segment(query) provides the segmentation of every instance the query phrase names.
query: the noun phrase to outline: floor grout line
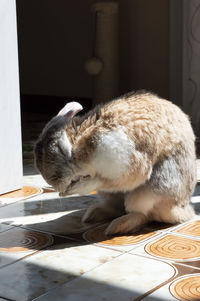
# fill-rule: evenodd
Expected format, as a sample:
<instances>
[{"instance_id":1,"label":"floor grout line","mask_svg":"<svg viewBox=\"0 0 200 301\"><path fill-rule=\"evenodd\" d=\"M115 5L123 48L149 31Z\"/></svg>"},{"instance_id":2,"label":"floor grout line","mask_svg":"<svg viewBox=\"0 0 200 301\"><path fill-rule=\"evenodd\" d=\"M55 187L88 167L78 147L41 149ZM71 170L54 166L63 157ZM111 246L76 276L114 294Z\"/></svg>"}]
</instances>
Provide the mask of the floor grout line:
<instances>
[{"instance_id":1,"label":"floor grout line","mask_svg":"<svg viewBox=\"0 0 200 301\"><path fill-rule=\"evenodd\" d=\"M117 256L116 256L113 258L92 268L86 272L80 275L75 276L75 277L68 281L63 283L61 283L55 287L53 288L52 288L43 294L31 300L31 301L35 301L39 298L43 296L47 295L56 289L58 289L58 288L63 286L80 278L84 278L82 277L84 276L88 273L98 268L103 265L105 265L105 264L114 260L119 257L124 255L126 253L122 253Z\"/></svg>"},{"instance_id":2,"label":"floor grout line","mask_svg":"<svg viewBox=\"0 0 200 301\"><path fill-rule=\"evenodd\" d=\"M199 271L200 269L191 265L176 261L176 260L157 257L154 257L149 254L137 254L138 248L144 249L146 245L153 242L158 240L158 239L167 235L172 235L200 241L200 237L194 235L181 233L176 231L184 225L185 226L200 219L196 219L180 225L174 226L165 230L149 230L157 232L155 235L138 243L134 245L132 249L128 250L123 249L123 245L118 249L111 245L108 246L90 242L83 238L83 240L70 237L70 233L69 236L43 230L34 229L34 227L30 227L25 224L14 225L4 222L2 224L12 227L1 232L0 234L6 232L15 228L19 228L24 230L37 232L44 233L51 236L55 239L57 237L67 241L68 240L72 243L79 244L80 246L89 245L96 248L100 248L108 250L113 254L114 258L110 258L108 261L100 263L90 269L82 274L78 274L68 281L62 283L58 283L55 287L52 287L45 292L31 300L36 300L41 297L47 295L52 291L69 283L77 279L86 277L89 272L93 271L106 264L113 261L118 258L126 254L156 261L162 262L173 266L174 261L177 265L181 265L185 268L192 268L195 270ZM58 245L53 243L52 245L43 248L25 256L3 266L0 269L6 268L21 261L26 261L26 259L46 251L49 251L52 247L56 247ZM142 295L133 300L138 301L143 299L161 288L175 279L173 275L172 277L167 280L163 282L155 288L150 289ZM93 228L99 227L95 224L94 226L81 232L76 232L81 234L85 233ZM20 202L24 202L28 199L26 198L7 205L12 205ZM38 195L34 195L27 198L30 199ZM128 244L124 247L131 245ZM193 260L197 262L197 259ZM5 299L11 301L11 299ZM187 272L185 275L187 276Z\"/></svg>"},{"instance_id":3,"label":"floor grout line","mask_svg":"<svg viewBox=\"0 0 200 301\"><path fill-rule=\"evenodd\" d=\"M0 269L3 269L8 267L21 261L24 261L26 259L39 253L43 251L41 250L36 250L36 251L30 254L28 254L21 258L15 260L9 263L2 266L0 266Z\"/></svg>"}]
</instances>

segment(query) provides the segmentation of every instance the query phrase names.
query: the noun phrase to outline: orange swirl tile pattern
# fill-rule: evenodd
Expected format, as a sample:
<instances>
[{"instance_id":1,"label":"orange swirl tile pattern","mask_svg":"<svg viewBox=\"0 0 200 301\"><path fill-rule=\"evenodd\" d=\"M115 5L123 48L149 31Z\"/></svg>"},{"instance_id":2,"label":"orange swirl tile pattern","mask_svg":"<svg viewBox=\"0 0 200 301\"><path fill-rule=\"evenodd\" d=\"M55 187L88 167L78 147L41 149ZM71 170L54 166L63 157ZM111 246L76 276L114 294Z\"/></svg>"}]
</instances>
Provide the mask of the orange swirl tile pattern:
<instances>
[{"instance_id":1,"label":"orange swirl tile pattern","mask_svg":"<svg viewBox=\"0 0 200 301\"><path fill-rule=\"evenodd\" d=\"M200 237L200 220L196 220L198 221L195 221L183 226L175 231L176 232L184 234L192 235L195 236Z\"/></svg>"},{"instance_id":2,"label":"orange swirl tile pattern","mask_svg":"<svg viewBox=\"0 0 200 301\"><path fill-rule=\"evenodd\" d=\"M23 198L38 194L41 192L41 189L37 188L38 187L28 186L24 186L23 188L15 191L0 195L0 198Z\"/></svg>"},{"instance_id":3,"label":"orange swirl tile pattern","mask_svg":"<svg viewBox=\"0 0 200 301\"><path fill-rule=\"evenodd\" d=\"M165 236L153 242L146 245L145 250L148 254L158 257L167 258L167 259L184 260L192 259L200 257L200 241L184 237L177 236L173 235L165 235Z\"/></svg>"},{"instance_id":4,"label":"orange swirl tile pattern","mask_svg":"<svg viewBox=\"0 0 200 301\"><path fill-rule=\"evenodd\" d=\"M46 247L51 245L53 241L53 237L44 233L37 232L24 230L18 231L20 230L10 230L4 232L0 234L0 252L12 253L15 252L27 252L35 250L39 250Z\"/></svg>"},{"instance_id":5,"label":"orange swirl tile pattern","mask_svg":"<svg viewBox=\"0 0 200 301\"><path fill-rule=\"evenodd\" d=\"M97 192L96 191L92 191L92 192L89 193L91 194L97 194Z\"/></svg>"},{"instance_id":6,"label":"orange swirl tile pattern","mask_svg":"<svg viewBox=\"0 0 200 301\"><path fill-rule=\"evenodd\" d=\"M170 286L170 291L173 296L179 300L189 301L200 300L200 274L192 276L188 276L177 280Z\"/></svg>"},{"instance_id":7,"label":"orange swirl tile pattern","mask_svg":"<svg viewBox=\"0 0 200 301\"><path fill-rule=\"evenodd\" d=\"M136 244L149 238L155 235L156 234L155 232L151 232L139 231L129 235L111 236L106 236L104 232L107 226L108 225L105 225L92 229L88 231L84 234L85 239L90 242L95 243L97 243L105 245L116 245L120 246L125 245L129 245Z\"/></svg>"}]
</instances>

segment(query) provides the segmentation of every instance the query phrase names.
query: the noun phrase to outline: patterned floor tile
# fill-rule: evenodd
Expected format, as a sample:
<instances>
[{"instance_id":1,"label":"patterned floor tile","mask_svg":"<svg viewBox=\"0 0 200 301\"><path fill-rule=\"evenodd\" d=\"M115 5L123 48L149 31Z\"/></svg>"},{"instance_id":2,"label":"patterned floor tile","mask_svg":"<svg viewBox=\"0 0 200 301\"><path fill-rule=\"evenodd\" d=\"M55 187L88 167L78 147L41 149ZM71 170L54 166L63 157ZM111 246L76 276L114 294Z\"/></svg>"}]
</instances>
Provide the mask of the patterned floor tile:
<instances>
[{"instance_id":1,"label":"patterned floor tile","mask_svg":"<svg viewBox=\"0 0 200 301\"><path fill-rule=\"evenodd\" d=\"M110 236L106 236L105 234L105 230L108 225L109 224L103 224L105 225L101 225L89 230L83 234L84 239L90 243L94 243L100 246L111 247L109 248L117 249L123 251L128 251L133 249L133 248L138 246L138 244L142 243L157 235L157 233L153 231L149 231L145 229L137 232L133 234L122 235Z\"/></svg>"},{"instance_id":2,"label":"patterned floor tile","mask_svg":"<svg viewBox=\"0 0 200 301\"><path fill-rule=\"evenodd\" d=\"M43 192L36 195L32 194L30 198L24 195L13 198L15 203L2 203L5 198L0 198L0 225L0 299L20 301L34 300L43 301L79 300L84 301L122 300L126 301L131 300L137 301L142 300L200 300L198 293L200 289L199 281L200 277L200 219L198 218L182 225L174 226L156 223L151 223L142 230L130 235L105 236L104 232L106 224L96 225L82 224L81 219L87 207L98 201L96 191L88 196L81 197L76 195L64 198L59 198L57 193L34 171L28 176L24 177L24 186L29 186L37 188ZM195 209L200 213L200 199L196 188L196 195L192 199ZM27 169L27 174L31 171Z\"/></svg>"},{"instance_id":3,"label":"patterned floor tile","mask_svg":"<svg viewBox=\"0 0 200 301\"><path fill-rule=\"evenodd\" d=\"M142 297L141 299L139 298L133 301L139 301L143 300L148 301L174 301L181 300L176 298L170 293L169 288L169 284L167 284L159 289L159 288L152 293L152 294ZM193 300L189 300L187 301L191 301ZM188 299L184 300L186 301ZM194 299L193 301L195 301Z\"/></svg>"},{"instance_id":4,"label":"patterned floor tile","mask_svg":"<svg viewBox=\"0 0 200 301\"><path fill-rule=\"evenodd\" d=\"M137 299L137 301L142 300L152 301L159 300L164 300L169 301L173 300L192 301L196 301L200 300L200 274L198 270L185 268L185 272L183 267L178 267L178 265L175 267L178 268L176 275L173 277L174 279L167 281L166 284L160 287L158 285L157 289L151 289L150 294L141 296L141 298Z\"/></svg>"},{"instance_id":5,"label":"patterned floor tile","mask_svg":"<svg viewBox=\"0 0 200 301\"><path fill-rule=\"evenodd\" d=\"M12 227L12 229L0 233L0 267L2 267L12 263L34 253L53 244L53 240L52 236L42 233L34 231L30 231L16 227Z\"/></svg>"},{"instance_id":6,"label":"patterned floor tile","mask_svg":"<svg viewBox=\"0 0 200 301\"><path fill-rule=\"evenodd\" d=\"M24 200L31 197L38 195L42 193L42 189L38 188L39 187L32 186L28 185L30 186L25 186L21 189L15 191L0 195L0 207L3 206L11 204L16 202L20 200Z\"/></svg>"},{"instance_id":7,"label":"patterned floor tile","mask_svg":"<svg viewBox=\"0 0 200 301\"><path fill-rule=\"evenodd\" d=\"M145 251L149 254L158 258L164 258L173 260L178 261L193 259L199 259L200 257L200 241L193 239L185 237L183 237L175 235L171 235L167 234L153 242L148 243L145 248Z\"/></svg>"},{"instance_id":8,"label":"patterned floor tile","mask_svg":"<svg viewBox=\"0 0 200 301\"><path fill-rule=\"evenodd\" d=\"M104 249L89 245L81 245L77 243L71 242L66 243L64 237L62 242L57 243L52 247L31 256L25 259L0 269L0 292L5 297L17 301L23 301L32 300L37 297L60 285L78 277L89 271L94 269L112 260L121 254L116 251Z\"/></svg>"},{"instance_id":9,"label":"patterned floor tile","mask_svg":"<svg viewBox=\"0 0 200 301\"><path fill-rule=\"evenodd\" d=\"M72 281L63 285L56 289L51 291L45 295L38 298L37 301L43 301L47 300L49 301L66 300L70 301L74 300L89 301L100 301L104 300L106 301L110 300L121 301L135 300L141 295L164 282L174 276L175 272L174 268L168 264L161 262L156 262L153 260L140 257L128 254L124 254L110 261Z\"/></svg>"},{"instance_id":10,"label":"patterned floor tile","mask_svg":"<svg viewBox=\"0 0 200 301\"><path fill-rule=\"evenodd\" d=\"M198 238L199 237L200 239L200 220L196 220L194 221L186 223L188 224L182 225L181 225L176 229L173 231L181 234L185 234L190 236L194 236Z\"/></svg>"},{"instance_id":11,"label":"patterned floor tile","mask_svg":"<svg viewBox=\"0 0 200 301\"><path fill-rule=\"evenodd\" d=\"M172 295L179 300L200 300L200 274L196 274L192 275L187 275L176 280L170 285L170 288L169 288Z\"/></svg>"},{"instance_id":12,"label":"patterned floor tile","mask_svg":"<svg viewBox=\"0 0 200 301\"><path fill-rule=\"evenodd\" d=\"M164 231L160 232L160 237L152 238L151 242L147 243L132 252L145 256L153 256L159 258L166 259L164 260L184 261L197 259L200 260L200 244L199 229L198 229L200 222L200 218L196 218L189 222L169 228Z\"/></svg>"},{"instance_id":13,"label":"patterned floor tile","mask_svg":"<svg viewBox=\"0 0 200 301\"><path fill-rule=\"evenodd\" d=\"M65 235L70 233L74 233L84 231L94 226L89 224L83 224L81 221L82 216L88 206L96 202L96 197L93 195L80 197L76 196L65 198L59 198L57 192L47 192L27 200L18 202L5 207L1 208L0 213L0 222L3 223L20 226L19 225L36 230L44 231L55 234L61 234Z\"/></svg>"},{"instance_id":14,"label":"patterned floor tile","mask_svg":"<svg viewBox=\"0 0 200 301\"><path fill-rule=\"evenodd\" d=\"M21 198L21 199L31 196L36 195L41 192L40 189L37 188L32 186L24 186L23 188L18 190L1 195L0 194L0 199L3 198L12 198L16 199Z\"/></svg>"},{"instance_id":15,"label":"patterned floor tile","mask_svg":"<svg viewBox=\"0 0 200 301\"><path fill-rule=\"evenodd\" d=\"M130 251L131 253L149 257L151 257L168 261L177 262L187 262L192 260L199 261L200 259L200 240L195 239L191 237L187 237L181 236L174 234L174 235L167 233L163 234L149 242L137 248Z\"/></svg>"}]
</instances>

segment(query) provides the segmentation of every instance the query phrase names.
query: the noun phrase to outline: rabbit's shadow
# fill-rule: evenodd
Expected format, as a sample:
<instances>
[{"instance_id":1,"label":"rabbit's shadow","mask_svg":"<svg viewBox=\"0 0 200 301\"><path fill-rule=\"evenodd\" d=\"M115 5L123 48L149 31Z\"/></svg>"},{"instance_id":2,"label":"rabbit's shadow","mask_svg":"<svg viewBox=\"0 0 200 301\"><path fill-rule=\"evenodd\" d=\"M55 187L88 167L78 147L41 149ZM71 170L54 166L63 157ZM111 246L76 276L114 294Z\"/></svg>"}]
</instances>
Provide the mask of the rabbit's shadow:
<instances>
[{"instance_id":1,"label":"rabbit's shadow","mask_svg":"<svg viewBox=\"0 0 200 301\"><path fill-rule=\"evenodd\" d=\"M110 221L102 221L102 223L90 224L84 224L82 221L82 217L89 206L99 201L96 195L90 195L82 197L76 196L60 199L51 198L43 200L29 200L28 202L24 202L24 213L25 221L17 225L30 231L35 231L50 234L53 238L52 249L62 249L67 248L74 244L78 246L79 245L92 244L85 239L83 234L89 230ZM153 222L145 226L145 233L159 230L175 226ZM15 220L14 221L10 215L8 220L7 218L6 224L10 224L16 226L17 224ZM199 202L194 204L196 211L199 211ZM37 220L37 216L41 215L42 219ZM35 222L33 222L33 218L34 214L36 218ZM143 228L138 234L141 235L143 232ZM30 223L28 216L30 216L31 219ZM138 235L136 233L131 235Z\"/></svg>"},{"instance_id":2,"label":"rabbit's shadow","mask_svg":"<svg viewBox=\"0 0 200 301\"><path fill-rule=\"evenodd\" d=\"M89 206L99 201L96 195L80 196L75 196L64 198L58 198L57 196L49 194L49 197L41 198L34 198L19 204L15 204L16 208L12 212L8 212L6 217L5 224L22 228L31 231L46 233L52 236L54 241L53 246L58 244L64 248L66 243L75 242L84 243L82 236L83 233L99 224L84 224L82 221L82 217Z\"/></svg>"}]
</instances>

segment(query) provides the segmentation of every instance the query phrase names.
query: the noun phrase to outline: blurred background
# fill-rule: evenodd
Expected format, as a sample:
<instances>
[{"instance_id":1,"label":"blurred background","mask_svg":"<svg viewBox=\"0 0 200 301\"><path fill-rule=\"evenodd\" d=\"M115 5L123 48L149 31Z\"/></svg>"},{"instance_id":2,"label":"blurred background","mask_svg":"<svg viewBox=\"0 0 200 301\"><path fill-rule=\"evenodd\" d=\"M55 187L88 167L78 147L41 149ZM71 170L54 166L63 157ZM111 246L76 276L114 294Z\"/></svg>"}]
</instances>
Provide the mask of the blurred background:
<instances>
[{"instance_id":1,"label":"blurred background","mask_svg":"<svg viewBox=\"0 0 200 301\"><path fill-rule=\"evenodd\" d=\"M133 90L144 89L156 93L160 96L171 100L185 110L191 117L196 133L199 131L200 117L197 113L199 95L198 84L191 76L195 72L200 76L200 70L192 70L195 60L199 59L198 48L191 53L191 43L197 43L199 31L199 0L119 0L113 1L75 0L71 1L63 0L31 0L27 1L17 0L18 40L21 101L22 117L25 124L38 118L33 113L54 114L68 101L75 99L82 103L86 110L98 103L103 102ZM41 114L38 119L44 121L45 117ZM30 141L30 133L23 133L23 135L28 136ZM27 127L23 126L24 132Z\"/></svg>"},{"instance_id":2,"label":"blurred background","mask_svg":"<svg viewBox=\"0 0 200 301\"><path fill-rule=\"evenodd\" d=\"M43 95L82 98L92 99L92 85L93 77L86 72L84 67L87 60L92 57L95 45L95 33L94 14L92 11L92 4L96 1L88 0L75 0L71 1L63 0L31 0L27 1L21 0L17 0L18 26L20 74L21 91L22 95ZM118 13L118 24L118 45L119 49L114 50L119 53L119 94L132 90L143 88L154 91L165 97L169 97L169 0L120 0L115 2L119 4Z\"/></svg>"}]
</instances>

